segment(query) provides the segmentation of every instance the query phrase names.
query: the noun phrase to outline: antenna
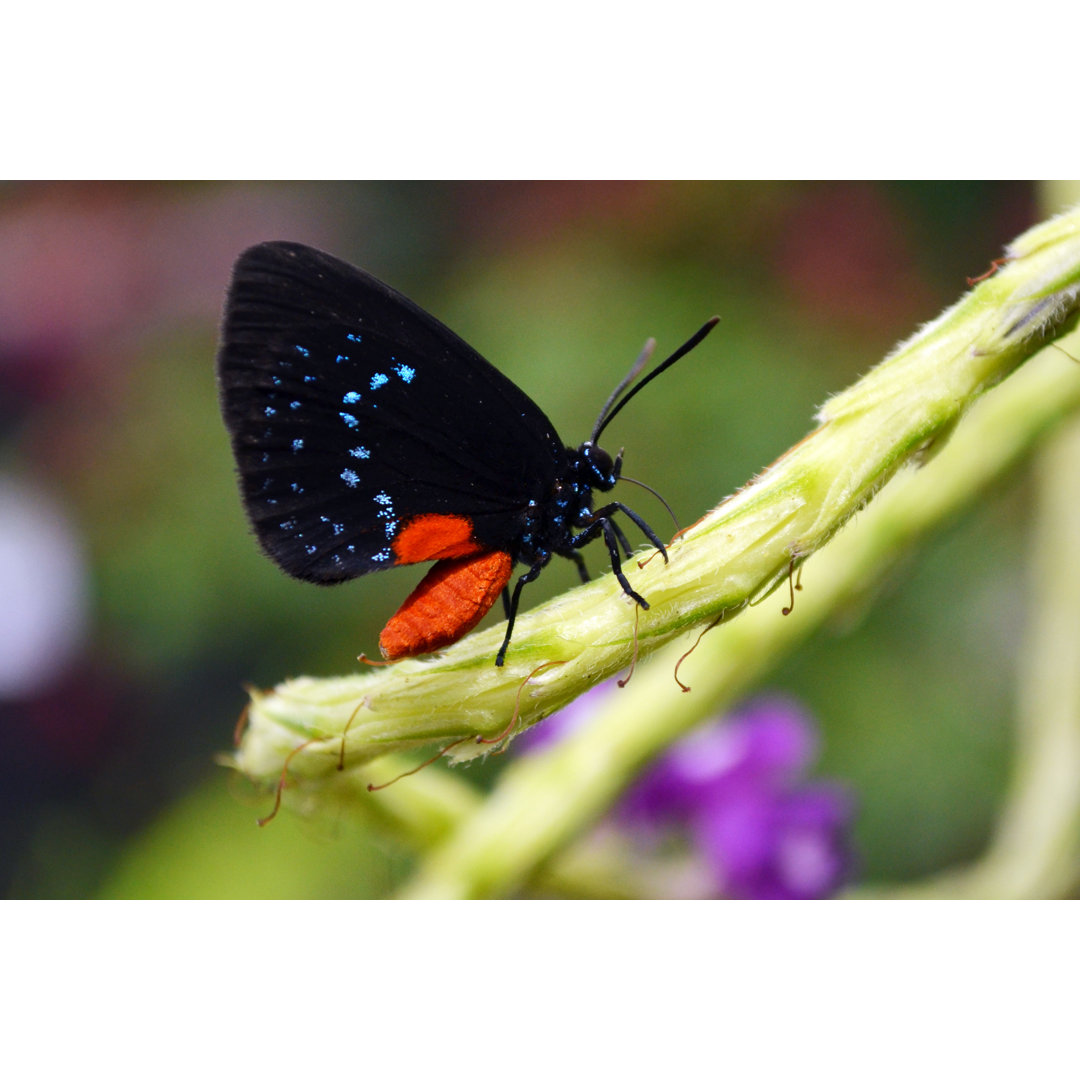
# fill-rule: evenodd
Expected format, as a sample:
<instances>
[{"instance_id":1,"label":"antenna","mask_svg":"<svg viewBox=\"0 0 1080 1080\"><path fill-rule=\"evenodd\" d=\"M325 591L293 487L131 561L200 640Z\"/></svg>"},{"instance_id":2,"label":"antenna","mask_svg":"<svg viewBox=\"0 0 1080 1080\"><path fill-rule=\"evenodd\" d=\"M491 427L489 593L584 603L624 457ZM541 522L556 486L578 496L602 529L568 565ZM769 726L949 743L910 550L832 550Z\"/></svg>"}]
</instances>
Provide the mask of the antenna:
<instances>
[{"instance_id":1,"label":"antenna","mask_svg":"<svg viewBox=\"0 0 1080 1080\"><path fill-rule=\"evenodd\" d=\"M694 335L670 356L647 375L613 405L612 403L633 379L651 356L655 343L650 339L627 376L622 380L605 404L588 442L595 444L603 430L626 404L651 381L697 346L709 334L719 321L719 316L714 316Z\"/></svg>"},{"instance_id":2,"label":"antenna","mask_svg":"<svg viewBox=\"0 0 1080 1080\"><path fill-rule=\"evenodd\" d=\"M629 371L611 393L601 409L597 423L598 428L605 415L628 385L635 379L651 358L655 350L656 340L650 337L645 343L642 350ZM595 440L595 428L593 438Z\"/></svg>"},{"instance_id":3,"label":"antenna","mask_svg":"<svg viewBox=\"0 0 1080 1080\"><path fill-rule=\"evenodd\" d=\"M645 489L654 495L666 508L674 523L676 530L680 528L679 523L672 509L665 499L654 489L650 486L640 481L621 474L618 480L630 483Z\"/></svg>"}]
</instances>

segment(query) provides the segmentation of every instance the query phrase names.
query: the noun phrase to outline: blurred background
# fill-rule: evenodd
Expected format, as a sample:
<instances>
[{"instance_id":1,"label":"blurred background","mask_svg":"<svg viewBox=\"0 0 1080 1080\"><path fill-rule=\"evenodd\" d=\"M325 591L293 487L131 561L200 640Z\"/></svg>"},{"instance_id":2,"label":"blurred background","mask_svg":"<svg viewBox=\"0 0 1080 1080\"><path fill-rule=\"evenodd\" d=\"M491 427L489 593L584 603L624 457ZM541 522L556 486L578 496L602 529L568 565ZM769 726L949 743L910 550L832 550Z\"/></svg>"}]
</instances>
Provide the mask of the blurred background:
<instances>
[{"instance_id":1,"label":"blurred background","mask_svg":"<svg viewBox=\"0 0 1080 1080\"><path fill-rule=\"evenodd\" d=\"M243 247L268 238L305 241L365 267L447 323L537 400L569 444L582 441L607 395L651 334L665 356L715 313L723 320L705 346L651 386L610 428L610 449L626 446L626 473L658 488L687 525L808 432L816 408L959 295L1011 238L1041 217L1034 185L1022 183L377 183L349 184L10 184L0 188L0 845L0 882L7 897L369 897L386 895L409 873L411 854L386 837L349 827L311 828L283 813L268 829L255 828L256 805L213 756L229 748L248 682L267 687L289 676L346 674L422 573L405 569L326 590L289 580L260 554L243 518L213 381L217 326L232 262ZM855 791L860 881L906 882L977 855L987 840L1008 772L1015 629L1022 608L1027 481L1022 472L898 572L874 608L835 622L774 674L767 688L799 700L820 725L820 772ZM550 567L526 595L529 606L577 582L568 563ZM664 532L664 513L633 491L624 496ZM497 759L466 773L481 786L501 767Z\"/></svg>"}]
</instances>

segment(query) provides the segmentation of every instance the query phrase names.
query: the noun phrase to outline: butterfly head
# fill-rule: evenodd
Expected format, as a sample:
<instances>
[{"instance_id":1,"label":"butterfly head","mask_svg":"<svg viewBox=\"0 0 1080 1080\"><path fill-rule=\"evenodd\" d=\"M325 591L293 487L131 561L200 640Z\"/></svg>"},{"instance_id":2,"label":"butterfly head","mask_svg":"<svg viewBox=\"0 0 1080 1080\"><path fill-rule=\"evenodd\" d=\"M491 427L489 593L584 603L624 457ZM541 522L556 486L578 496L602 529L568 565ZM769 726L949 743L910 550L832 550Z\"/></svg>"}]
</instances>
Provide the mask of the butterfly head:
<instances>
[{"instance_id":1,"label":"butterfly head","mask_svg":"<svg viewBox=\"0 0 1080 1080\"><path fill-rule=\"evenodd\" d=\"M609 453L589 440L583 443L577 450L573 457L573 466L579 480L595 490L608 491L612 489L620 478L622 463L622 451L613 459Z\"/></svg>"}]
</instances>

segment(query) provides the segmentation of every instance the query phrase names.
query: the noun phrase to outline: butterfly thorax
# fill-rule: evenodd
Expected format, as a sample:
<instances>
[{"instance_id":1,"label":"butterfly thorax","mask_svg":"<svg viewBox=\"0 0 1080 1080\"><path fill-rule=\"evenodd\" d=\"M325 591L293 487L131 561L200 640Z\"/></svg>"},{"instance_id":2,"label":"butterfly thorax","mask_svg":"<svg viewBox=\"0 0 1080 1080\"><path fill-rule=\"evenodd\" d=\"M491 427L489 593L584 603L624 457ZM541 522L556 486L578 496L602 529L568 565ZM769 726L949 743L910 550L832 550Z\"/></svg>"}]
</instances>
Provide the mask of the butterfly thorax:
<instances>
[{"instance_id":1,"label":"butterfly thorax","mask_svg":"<svg viewBox=\"0 0 1080 1080\"><path fill-rule=\"evenodd\" d=\"M566 467L542 498L529 500L514 556L517 561L530 565L547 561L553 554L568 555L574 552L573 539L575 533L593 522L593 492L612 490L618 478L618 466L605 451L588 442L577 448L566 447Z\"/></svg>"}]
</instances>

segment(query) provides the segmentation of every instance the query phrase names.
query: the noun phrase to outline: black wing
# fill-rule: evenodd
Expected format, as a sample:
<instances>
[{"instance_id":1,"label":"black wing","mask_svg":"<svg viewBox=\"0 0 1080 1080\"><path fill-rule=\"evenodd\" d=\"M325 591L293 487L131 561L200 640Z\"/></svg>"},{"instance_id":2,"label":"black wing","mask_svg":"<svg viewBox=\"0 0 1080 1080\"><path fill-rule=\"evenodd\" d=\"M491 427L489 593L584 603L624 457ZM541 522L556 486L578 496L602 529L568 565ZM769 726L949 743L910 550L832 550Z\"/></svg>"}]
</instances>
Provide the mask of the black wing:
<instances>
[{"instance_id":1,"label":"black wing","mask_svg":"<svg viewBox=\"0 0 1080 1080\"><path fill-rule=\"evenodd\" d=\"M337 582L395 564L391 541L405 523L422 514L450 514L471 519L475 538L485 547L510 550L528 500L544 498L565 466L566 451L546 416L518 387L436 319L370 275L336 258L299 244L272 241L247 250L238 259L226 305L218 367L222 412L231 436L245 508L263 549L290 575L319 583Z\"/></svg>"}]
</instances>

